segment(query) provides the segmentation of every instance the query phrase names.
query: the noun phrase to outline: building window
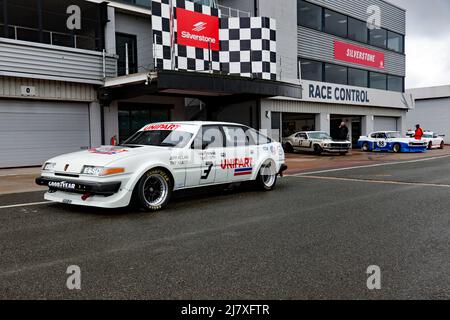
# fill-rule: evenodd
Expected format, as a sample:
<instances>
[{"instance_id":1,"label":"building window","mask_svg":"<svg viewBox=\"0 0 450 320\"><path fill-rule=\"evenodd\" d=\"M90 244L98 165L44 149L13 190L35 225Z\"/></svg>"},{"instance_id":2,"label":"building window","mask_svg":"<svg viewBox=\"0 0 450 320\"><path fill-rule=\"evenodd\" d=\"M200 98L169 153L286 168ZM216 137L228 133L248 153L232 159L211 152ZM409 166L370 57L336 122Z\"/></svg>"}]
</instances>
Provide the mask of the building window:
<instances>
[{"instance_id":1,"label":"building window","mask_svg":"<svg viewBox=\"0 0 450 320\"><path fill-rule=\"evenodd\" d=\"M387 47L387 31L384 29L372 29L374 30L370 30L370 44L378 47L385 48Z\"/></svg>"},{"instance_id":2,"label":"building window","mask_svg":"<svg viewBox=\"0 0 450 320\"><path fill-rule=\"evenodd\" d=\"M137 73L138 71L137 41L137 37L134 35L130 35L118 33L116 35L116 50L119 57L118 62L118 75L121 76L129 74ZM128 49L128 69L127 66L127 47Z\"/></svg>"},{"instance_id":3,"label":"building window","mask_svg":"<svg viewBox=\"0 0 450 320\"><path fill-rule=\"evenodd\" d=\"M404 92L404 90L403 77L393 76L389 75L388 78L388 89L389 91Z\"/></svg>"},{"instance_id":4,"label":"building window","mask_svg":"<svg viewBox=\"0 0 450 320\"><path fill-rule=\"evenodd\" d=\"M121 2L135 5L145 7L151 7L151 0L115 0Z\"/></svg>"},{"instance_id":5,"label":"building window","mask_svg":"<svg viewBox=\"0 0 450 320\"><path fill-rule=\"evenodd\" d=\"M325 82L339 84L346 85L347 83L347 67L340 66L331 64L325 64Z\"/></svg>"},{"instance_id":6,"label":"building window","mask_svg":"<svg viewBox=\"0 0 450 320\"><path fill-rule=\"evenodd\" d=\"M298 17L298 25L318 30L322 30L322 7L306 2L302 0L299 0L297 5Z\"/></svg>"},{"instance_id":7,"label":"building window","mask_svg":"<svg viewBox=\"0 0 450 320\"><path fill-rule=\"evenodd\" d=\"M324 14L324 31L328 33L336 35L342 37L347 37L347 16L338 13L327 9L325 9Z\"/></svg>"},{"instance_id":8,"label":"building window","mask_svg":"<svg viewBox=\"0 0 450 320\"><path fill-rule=\"evenodd\" d=\"M382 90L387 90L387 75L375 72L370 72L370 88Z\"/></svg>"},{"instance_id":9,"label":"building window","mask_svg":"<svg viewBox=\"0 0 450 320\"><path fill-rule=\"evenodd\" d=\"M323 81L322 70L322 66L323 66L322 62L319 62L303 59L302 58L300 63L301 69L301 78L305 80L318 81L320 82Z\"/></svg>"},{"instance_id":10,"label":"building window","mask_svg":"<svg viewBox=\"0 0 450 320\"><path fill-rule=\"evenodd\" d=\"M404 40L403 36L397 33L390 31L388 31L388 38L387 42L388 46L388 49L398 52L403 53L404 51L404 46L403 44Z\"/></svg>"},{"instance_id":11,"label":"building window","mask_svg":"<svg viewBox=\"0 0 450 320\"><path fill-rule=\"evenodd\" d=\"M170 120L170 111L171 105L136 104L130 103L120 103L118 112L119 124L119 142L123 142L146 125L150 123L162 122Z\"/></svg>"},{"instance_id":12,"label":"building window","mask_svg":"<svg viewBox=\"0 0 450 320\"><path fill-rule=\"evenodd\" d=\"M368 29L366 23L362 21L352 18L348 17L348 38L359 42L367 43L368 39Z\"/></svg>"},{"instance_id":13,"label":"building window","mask_svg":"<svg viewBox=\"0 0 450 320\"><path fill-rule=\"evenodd\" d=\"M104 48L103 33L103 27L106 22L103 18L102 10L106 10L106 6L101 6L95 3L85 1L75 0L2 0L0 13L3 22L2 33L5 37L13 39L82 49L100 51ZM80 9L80 27L69 28L68 23L71 14L66 12L71 5L77 5Z\"/></svg>"},{"instance_id":14,"label":"building window","mask_svg":"<svg viewBox=\"0 0 450 320\"><path fill-rule=\"evenodd\" d=\"M364 70L349 68L348 71L348 85L362 87L368 87L368 72Z\"/></svg>"}]
</instances>

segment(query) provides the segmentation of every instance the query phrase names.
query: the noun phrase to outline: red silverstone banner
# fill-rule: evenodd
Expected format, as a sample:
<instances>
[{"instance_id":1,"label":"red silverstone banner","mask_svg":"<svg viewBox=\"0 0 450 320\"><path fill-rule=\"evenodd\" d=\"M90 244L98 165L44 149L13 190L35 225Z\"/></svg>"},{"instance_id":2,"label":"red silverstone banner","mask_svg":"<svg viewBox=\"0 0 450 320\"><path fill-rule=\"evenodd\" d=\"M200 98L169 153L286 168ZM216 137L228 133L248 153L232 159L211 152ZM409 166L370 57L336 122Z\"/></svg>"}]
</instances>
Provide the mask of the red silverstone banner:
<instances>
[{"instance_id":1,"label":"red silverstone banner","mask_svg":"<svg viewBox=\"0 0 450 320\"><path fill-rule=\"evenodd\" d=\"M180 45L192 46L193 47L208 49L210 44L212 51L220 51L219 40L219 18L187 10L180 8L176 8L177 24L177 43Z\"/></svg>"},{"instance_id":2,"label":"red silverstone banner","mask_svg":"<svg viewBox=\"0 0 450 320\"><path fill-rule=\"evenodd\" d=\"M362 47L338 41L334 41L334 56L336 60L338 60L367 66L372 67L379 69L385 69L385 57L384 53L377 51L372 50Z\"/></svg>"}]
</instances>

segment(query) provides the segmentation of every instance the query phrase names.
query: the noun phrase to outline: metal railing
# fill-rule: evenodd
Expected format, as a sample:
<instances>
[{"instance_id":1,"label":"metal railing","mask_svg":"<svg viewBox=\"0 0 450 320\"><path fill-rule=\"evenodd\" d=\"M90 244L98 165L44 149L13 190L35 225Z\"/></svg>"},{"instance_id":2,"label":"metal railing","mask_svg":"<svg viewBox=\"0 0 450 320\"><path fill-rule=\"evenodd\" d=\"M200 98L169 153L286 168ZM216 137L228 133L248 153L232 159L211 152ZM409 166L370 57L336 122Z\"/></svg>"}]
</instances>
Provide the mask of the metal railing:
<instances>
[{"instance_id":1,"label":"metal railing","mask_svg":"<svg viewBox=\"0 0 450 320\"><path fill-rule=\"evenodd\" d=\"M219 5L217 6L221 13L221 16L224 17L251 17L251 13L247 11L245 11L238 9L233 8L224 6L223 5Z\"/></svg>"},{"instance_id":2,"label":"metal railing","mask_svg":"<svg viewBox=\"0 0 450 320\"><path fill-rule=\"evenodd\" d=\"M39 34L40 30L36 28L25 27L21 26L12 25L8 25L9 31L9 38L15 40L20 40L53 45L58 45L66 47L77 48L81 49L97 51L97 42L100 41L100 38L91 37L87 36L82 36L74 34L58 32L46 30L42 30L43 37L42 41L39 41ZM31 36L20 36L20 31L31 32L35 34ZM81 46L80 44L83 40L91 42L92 46L87 47L85 46ZM4 25L0 24L0 30L4 29Z\"/></svg>"}]
</instances>

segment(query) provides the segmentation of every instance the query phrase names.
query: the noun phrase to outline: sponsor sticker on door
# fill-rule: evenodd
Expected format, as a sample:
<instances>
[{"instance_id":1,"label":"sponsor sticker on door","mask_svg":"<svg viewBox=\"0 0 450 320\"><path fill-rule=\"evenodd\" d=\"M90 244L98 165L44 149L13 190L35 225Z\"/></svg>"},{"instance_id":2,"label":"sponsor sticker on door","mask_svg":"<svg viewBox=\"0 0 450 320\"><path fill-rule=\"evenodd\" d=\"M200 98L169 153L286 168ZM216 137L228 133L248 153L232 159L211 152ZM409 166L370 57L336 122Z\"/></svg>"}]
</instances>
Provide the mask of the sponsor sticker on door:
<instances>
[{"instance_id":1,"label":"sponsor sticker on door","mask_svg":"<svg viewBox=\"0 0 450 320\"><path fill-rule=\"evenodd\" d=\"M194 47L207 49L210 48L214 51L220 51L219 40L219 18L217 17L199 13L180 8L176 8L177 24L177 41L179 45L184 45Z\"/></svg>"},{"instance_id":2,"label":"sponsor sticker on door","mask_svg":"<svg viewBox=\"0 0 450 320\"><path fill-rule=\"evenodd\" d=\"M350 44L339 41L334 41L334 57L336 60L353 63L357 64L371 67L379 69L385 69L385 56L383 52L381 52Z\"/></svg>"}]
</instances>

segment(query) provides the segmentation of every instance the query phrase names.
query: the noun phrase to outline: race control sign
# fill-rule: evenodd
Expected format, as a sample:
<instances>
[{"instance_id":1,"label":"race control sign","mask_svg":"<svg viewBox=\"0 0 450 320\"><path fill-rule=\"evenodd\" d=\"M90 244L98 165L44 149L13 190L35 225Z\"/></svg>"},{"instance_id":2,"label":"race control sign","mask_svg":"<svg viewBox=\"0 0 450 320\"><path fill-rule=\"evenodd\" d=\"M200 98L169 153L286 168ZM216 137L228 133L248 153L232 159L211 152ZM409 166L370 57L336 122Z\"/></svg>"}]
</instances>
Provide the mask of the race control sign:
<instances>
[{"instance_id":1,"label":"race control sign","mask_svg":"<svg viewBox=\"0 0 450 320\"><path fill-rule=\"evenodd\" d=\"M334 57L336 60L353 63L357 64L371 67L379 69L385 69L385 57L384 53L377 51L372 50L362 47L346 43L339 41L334 41Z\"/></svg>"},{"instance_id":2,"label":"race control sign","mask_svg":"<svg viewBox=\"0 0 450 320\"><path fill-rule=\"evenodd\" d=\"M217 17L191 11L180 8L176 8L177 24L177 44L206 49L211 48L212 51L220 51L219 38L219 18Z\"/></svg>"}]
</instances>

